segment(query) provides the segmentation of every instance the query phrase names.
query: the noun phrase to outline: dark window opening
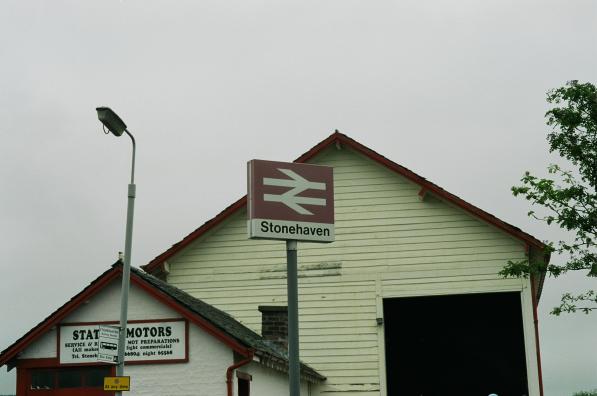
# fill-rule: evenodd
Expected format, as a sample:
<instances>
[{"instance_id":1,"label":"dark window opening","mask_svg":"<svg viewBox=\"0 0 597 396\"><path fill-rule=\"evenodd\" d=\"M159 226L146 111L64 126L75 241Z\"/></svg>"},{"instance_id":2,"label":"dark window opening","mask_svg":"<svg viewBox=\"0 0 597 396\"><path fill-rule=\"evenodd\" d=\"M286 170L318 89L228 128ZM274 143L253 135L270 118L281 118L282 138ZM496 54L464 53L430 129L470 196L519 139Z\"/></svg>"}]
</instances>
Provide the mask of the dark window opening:
<instances>
[{"instance_id":1,"label":"dark window opening","mask_svg":"<svg viewBox=\"0 0 597 396\"><path fill-rule=\"evenodd\" d=\"M520 396L528 394L520 293L493 293L447 296L385 299L384 306L386 363L388 396L441 396L448 395L471 396L495 394L502 396Z\"/></svg>"},{"instance_id":2,"label":"dark window opening","mask_svg":"<svg viewBox=\"0 0 597 396\"><path fill-rule=\"evenodd\" d=\"M104 381L104 377L112 376L112 372L111 367L107 367L95 367L92 369L87 371L84 379L85 381L85 386L88 387L103 388Z\"/></svg>"},{"instance_id":3,"label":"dark window opening","mask_svg":"<svg viewBox=\"0 0 597 396\"><path fill-rule=\"evenodd\" d=\"M82 370L72 369L68 369L66 370L62 370L58 371L58 388L77 388L82 387L83 379Z\"/></svg>"},{"instance_id":4,"label":"dark window opening","mask_svg":"<svg viewBox=\"0 0 597 396\"><path fill-rule=\"evenodd\" d=\"M91 367L75 367L65 368L43 369L31 369L30 390L66 389L83 388L99 388L103 389L103 385L104 377L111 376L112 370L110 366L95 366Z\"/></svg>"},{"instance_id":5,"label":"dark window opening","mask_svg":"<svg viewBox=\"0 0 597 396\"><path fill-rule=\"evenodd\" d=\"M248 374L236 371L237 376L238 380L237 382L238 384L238 388L237 395L240 396L250 396L250 381L252 380L252 376Z\"/></svg>"},{"instance_id":6,"label":"dark window opening","mask_svg":"<svg viewBox=\"0 0 597 396\"><path fill-rule=\"evenodd\" d=\"M238 396L250 396L250 382L246 380L238 378Z\"/></svg>"},{"instance_id":7,"label":"dark window opening","mask_svg":"<svg viewBox=\"0 0 597 396\"><path fill-rule=\"evenodd\" d=\"M38 390L54 389L54 385L55 381L54 379L55 375L54 371L48 370L35 370L31 372L31 380L30 384L31 389Z\"/></svg>"}]
</instances>

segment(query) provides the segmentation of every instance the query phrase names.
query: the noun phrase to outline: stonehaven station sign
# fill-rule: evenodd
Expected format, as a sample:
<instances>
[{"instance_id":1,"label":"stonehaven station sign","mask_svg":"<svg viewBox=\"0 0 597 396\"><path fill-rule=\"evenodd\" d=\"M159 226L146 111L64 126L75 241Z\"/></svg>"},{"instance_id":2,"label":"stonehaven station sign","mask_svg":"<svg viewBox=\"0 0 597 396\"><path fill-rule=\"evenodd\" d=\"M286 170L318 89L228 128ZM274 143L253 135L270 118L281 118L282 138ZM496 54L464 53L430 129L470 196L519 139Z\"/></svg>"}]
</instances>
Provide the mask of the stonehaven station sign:
<instances>
[{"instance_id":1,"label":"stonehaven station sign","mask_svg":"<svg viewBox=\"0 0 597 396\"><path fill-rule=\"evenodd\" d=\"M253 160L248 163L248 229L250 238L294 240L317 242L334 242L334 209L333 168L326 166L258 160Z\"/></svg>"}]
</instances>

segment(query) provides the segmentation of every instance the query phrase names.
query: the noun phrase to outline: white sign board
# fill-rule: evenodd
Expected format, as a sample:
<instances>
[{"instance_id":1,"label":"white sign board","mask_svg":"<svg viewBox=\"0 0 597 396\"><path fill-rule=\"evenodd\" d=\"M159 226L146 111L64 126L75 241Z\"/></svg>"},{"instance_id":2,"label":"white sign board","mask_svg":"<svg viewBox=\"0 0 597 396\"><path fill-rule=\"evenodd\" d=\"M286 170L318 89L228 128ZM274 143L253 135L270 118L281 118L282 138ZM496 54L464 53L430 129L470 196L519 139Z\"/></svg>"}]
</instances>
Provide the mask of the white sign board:
<instances>
[{"instance_id":1,"label":"white sign board","mask_svg":"<svg viewBox=\"0 0 597 396\"><path fill-rule=\"evenodd\" d=\"M120 330L120 328L115 326L99 325L98 327L99 331L98 340L98 355L97 360L102 362L113 363L118 363L118 345Z\"/></svg>"},{"instance_id":2,"label":"white sign board","mask_svg":"<svg viewBox=\"0 0 597 396\"><path fill-rule=\"evenodd\" d=\"M184 361L188 360L187 339L187 321L158 321L127 323L127 331L125 357L125 361L135 361L139 362L146 361L156 362L163 361ZM59 350L60 364L80 364L93 363L98 361L100 330L97 324L69 325L60 325Z\"/></svg>"}]
</instances>

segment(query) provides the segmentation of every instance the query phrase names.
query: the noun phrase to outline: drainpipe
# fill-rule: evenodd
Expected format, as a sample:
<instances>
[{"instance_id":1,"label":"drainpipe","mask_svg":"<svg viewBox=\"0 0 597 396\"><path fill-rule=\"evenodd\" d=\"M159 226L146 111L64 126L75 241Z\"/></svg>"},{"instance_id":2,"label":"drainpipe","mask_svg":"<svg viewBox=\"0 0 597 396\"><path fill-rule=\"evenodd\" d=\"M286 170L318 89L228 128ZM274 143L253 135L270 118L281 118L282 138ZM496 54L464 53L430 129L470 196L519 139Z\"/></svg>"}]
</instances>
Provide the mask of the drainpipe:
<instances>
[{"instance_id":1,"label":"drainpipe","mask_svg":"<svg viewBox=\"0 0 597 396\"><path fill-rule=\"evenodd\" d=\"M227 396L233 396L233 388L232 375L234 370L249 363L253 360L254 354L253 350L249 350L246 359L243 360L228 367L226 373Z\"/></svg>"},{"instance_id":2,"label":"drainpipe","mask_svg":"<svg viewBox=\"0 0 597 396\"><path fill-rule=\"evenodd\" d=\"M535 276L531 276L530 278L532 298L533 308L533 313L535 336L537 361L539 381L539 388L540 396L544 396L542 373L541 356L540 351L538 323L538 311L537 313L538 303L536 297Z\"/></svg>"}]
</instances>

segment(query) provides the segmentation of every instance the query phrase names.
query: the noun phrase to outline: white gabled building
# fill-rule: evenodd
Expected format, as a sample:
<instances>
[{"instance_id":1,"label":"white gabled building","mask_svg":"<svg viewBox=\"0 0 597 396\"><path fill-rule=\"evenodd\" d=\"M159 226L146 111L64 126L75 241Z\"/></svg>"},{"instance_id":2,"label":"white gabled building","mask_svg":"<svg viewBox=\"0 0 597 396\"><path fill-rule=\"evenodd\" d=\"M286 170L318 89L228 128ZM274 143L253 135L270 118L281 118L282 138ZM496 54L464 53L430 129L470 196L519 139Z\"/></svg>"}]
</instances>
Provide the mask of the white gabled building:
<instances>
[{"instance_id":1,"label":"white gabled building","mask_svg":"<svg viewBox=\"0 0 597 396\"><path fill-rule=\"evenodd\" d=\"M497 274L509 260L529 259L548 261L544 245L532 236L478 208L337 131L295 161L332 166L334 170L336 241L330 244L299 243L299 294L301 359L326 377L326 381L314 389L314 394L330 396L352 395L367 396L438 394L478 395L491 393L540 396L542 392L536 309L544 278L505 279ZM262 322L257 306L286 306L285 248L282 242L248 240L246 225L246 198L242 198L145 266L145 270L228 313L258 333Z\"/></svg>"},{"instance_id":2,"label":"white gabled building","mask_svg":"<svg viewBox=\"0 0 597 396\"><path fill-rule=\"evenodd\" d=\"M276 396L284 394L288 388L287 372L288 364L284 350L244 326L227 314L148 274L133 268L131 273L125 375L131 377L131 391L127 395L184 396L198 395L209 396L246 396L253 395ZM118 263L90 283L87 287L0 354L0 366L17 369L17 396L114 395L103 390L103 377L115 375L115 366L97 362L98 324L118 324L122 265ZM304 363L301 368L303 394L311 395L313 385L326 379Z\"/></svg>"}]
</instances>

